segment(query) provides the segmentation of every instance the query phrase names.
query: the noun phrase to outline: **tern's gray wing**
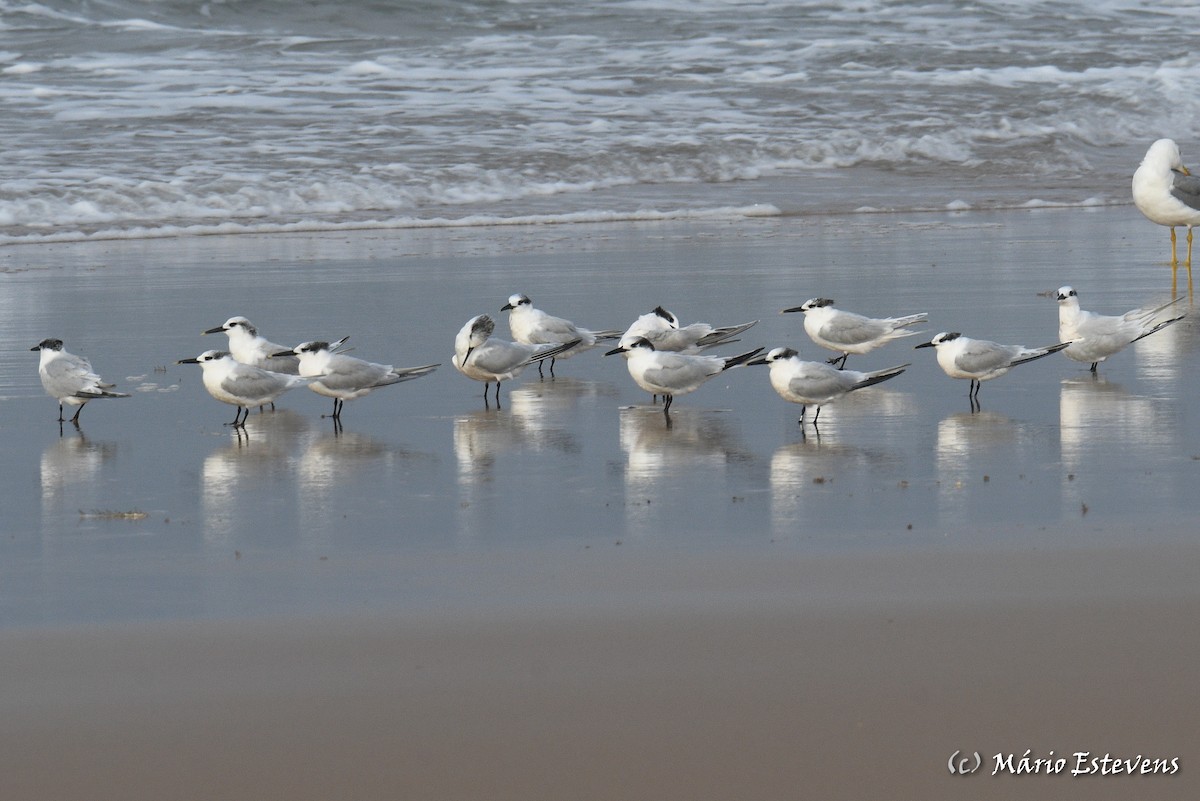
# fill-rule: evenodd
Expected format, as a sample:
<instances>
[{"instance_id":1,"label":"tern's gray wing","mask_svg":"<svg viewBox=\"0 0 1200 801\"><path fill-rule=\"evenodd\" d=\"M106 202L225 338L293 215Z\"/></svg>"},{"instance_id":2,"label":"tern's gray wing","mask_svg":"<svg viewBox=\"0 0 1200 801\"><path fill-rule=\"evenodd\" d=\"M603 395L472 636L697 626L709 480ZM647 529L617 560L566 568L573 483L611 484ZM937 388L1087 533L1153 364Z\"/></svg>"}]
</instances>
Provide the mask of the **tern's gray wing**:
<instances>
[{"instance_id":1,"label":"tern's gray wing","mask_svg":"<svg viewBox=\"0 0 1200 801\"><path fill-rule=\"evenodd\" d=\"M68 354L64 354L48 362L42 370L47 387L52 388L60 394L64 395L76 392L86 386L95 385L100 381L99 376L93 373L90 365L86 359Z\"/></svg>"},{"instance_id":2,"label":"tern's gray wing","mask_svg":"<svg viewBox=\"0 0 1200 801\"><path fill-rule=\"evenodd\" d=\"M819 334L822 338L830 342L849 345L856 345L875 340L883 336L892 330L892 326L883 321L851 313L844 312L835 316L820 327Z\"/></svg>"},{"instance_id":3,"label":"tern's gray wing","mask_svg":"<svg viewBox=\"0 0 1200 801\"><path fill-rule=\"evenodd\" d=\"M1009 346L987 341L973 341L956 356L955 363L956 367L966 373L983 374L1009 366L1022 350L1019 346Z\"/></svg>"},{"instance_id":4,"label":"tern's gray wing","mask_svg":"<svg viewBox=\"0 0 1200 801\"><path fill-rule=\"evenodd\" d=\"M299 357L292 353L277 356L271 354L280 354L293 349L286 346L270 342L260 337L256 341L254 347L254 360L248 363L269 371L291 375L299 375Z\"/></svg>"},{"instance_id":5,"label":"tern's gray wing","mask_svg":"<svg viewBox=\"0 0 1200 801\"><path fill-rule=\"evenodd\" d=\"M351 390L368 388L394 382L385 380L389 375L391 370L390 366L372 363L352 357L335 355L331 357L320 379L320 383L332 390Z\"/></svg>"},{"instance_id":6,"label":"tern's gray wing","mask_svg":"<svg viewBox=\"0 0 1200 801\"><path fill-rule=\"evenodd\" d=\"M470 356L470 364L480 370L494 374L504 374L520 366L529 360L535 353L535 349L514 343L497 340L489 340L482 345L473 349Z\"/></svg>"},{"instance_id":7,"label":"tern's gray wing","mask_svg":"<svg viewBox=\"0 0 1200 801\"><path fill-rule=\"evenodd\" d=\"M828 365L816 363L805 363L789 380L788 387L791 392L800 397L811 399L815 402L819 400L835 398L849 391L863 375L852 371L839 370Z\"/></svg>"},{"instance_id":8,"label":"tern's gray wing","mask_svg":"<svg viewBox=\"0 0 1200 801\"><path fill-rule=\"evenodd\" d=\"M415 379L430 374L440 366L440 363L404 368L393 368L391 375L394 379L394 382L401 382Z\"/></svg>"},{"instance_id":9,"label":"tern's gray wing","mask_svg":"<svg viewBox=\"0 0 1200 801\"><path fill-rule=\"evenodd\" d=\"M230 372L221 383L221 388L233 397L246 399L249 405L253 405L256 400L279 395L295 382L301 382L300 379L268 371L247 365L239 365Z\"/></svg>"},{"instance_id":10,"label":"tern's gray wing","mask_svg":"<svg viewBox=\"0 0 1200 801\"><path fill-rule=\"evenodd\" d=\"M698 341L708 334L712 333L711 326L701 323L695 323L681 329L665 328L646 331L643 336L651 342L657 351L679 352L695 347Z\"/></svg>"},{"instance_id":11,"label":"tern's gray wing","mask_svg":"<svg viewBox=\"0 0 1200 801\"><path fill-rule=\"evenodd\" d=\"M662 387L684 389L695 385L709 377L721 372L725 361L716 357L705 357L693 358L665 352L652 364L643 371L643 377L647 383Z\"/></svg>"},{"instance_id":12,"label":"tern's gray wing","mask_svg":"<svg viewBox=\"0 0 1200 801\"><path fill-rule=\"evenodd\" d=\"M297 356L291 355L276 356L270 355L264 355L259 357L255 365L271 372L282 373L292 375L298 375L299 371L299 360ZM280 346L280 350L287 350Z\"/></svg>"},{"instance_id":13,"label":"tern's gray wing","mask_svg":"<svg viewBox=\"0 0 1200 801\"><path fill-rule=\"evenodd\" d=\"M1193 209L1200 210L1200 176L1175 173L1172 180L1171 195Z\"/></svg>"},{"instance_id":14,"label":"tern's gray wing","mask_svg":"<svg viewBox=\"0 0 1200 801\"><path fill-rule=\"evenodd\" d=\"M537 334L542 344L555 344L564 342L580 337L580 330L574 323L568 320L543 313L537 320Z\"/></svg>"}]
</instances>

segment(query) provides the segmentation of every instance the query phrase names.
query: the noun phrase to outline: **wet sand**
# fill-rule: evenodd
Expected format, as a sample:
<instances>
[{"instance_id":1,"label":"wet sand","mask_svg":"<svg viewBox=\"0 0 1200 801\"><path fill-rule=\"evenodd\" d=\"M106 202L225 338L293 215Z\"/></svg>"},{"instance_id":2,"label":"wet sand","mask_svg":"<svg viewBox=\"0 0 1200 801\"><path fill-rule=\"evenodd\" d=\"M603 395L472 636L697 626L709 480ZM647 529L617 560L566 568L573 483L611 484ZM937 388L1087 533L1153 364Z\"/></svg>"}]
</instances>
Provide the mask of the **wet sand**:
<instances>
[{"instance_id":1,"label":"wet sand","mask_svg":"<svg viewBox=\"0 0 1200 801\"><path fill-rule=\"evenodd\" d=\"M252 415L243 437L220 426L231 415L171 360L224 344L197 333L235 313L267 317L276 339L351 334L361 356L414 364L447 357L458 325L519 291L598 328L639 314L649 299L716 323L763 319L746 345L807 344L798 321L774 313L816 295L852 298L863 311L930 311L932 331L962 327L981 336L1040 345L1054 337L1054 305L1036 294L1070 282L1111 313L1188 287L1164 265L1166 234L1128 209L847 217L543 229L184 240L2 249L5 341L24 345L0 357L6 417L0 428L16 477L3 492L9 535L0 546L0 797L7 799L316 798L1186 798L1196 760L1191 695L1197 677L1196 480L1200 467L1195 324L1191 318L1106 363L1095 380L1078 364L1043 360L983 387L981 413L968 409L966 388L905 347L860 360L863 368L913 361L905 377L822 412L822 439L800 437L796 415L753 373L678 398L669 430L614 359L566 361L557 379L506 386L504 410L484 409L478 388L451 370L347 405L344 432L321 421L326 399L292 395L277 414ZM42 425L52 412L25 351L51 328L88 345L98 370L143 390L125 406L89 404L81 432ZM1180 760L1178 775L1069 776L1074 752ZM1069 760L1061 775L990 775L997 755ZM955 751L982 755L981 775L951 777L946 765ZM142 521L90 516L87 511L145 509Z\"/></svg>"},{"instance_id":2,"label":"wet sand","mask_svg":"<svg viewBox=\"0 0 1200 801\"><path fill-rule=\"evenodd\" d=\"M1074 553L902 553L807 559L603 555L560 567L587 583L606 570L628 589L678 584L703 599L692 605L511 614L487 612L227 623L177 623L0 634L5 679L0 755L5 798L182 799L452 798L456 799L769 798L1184 798L1196 757L1192 693L1197 677L1195 547ZM998 753L1022 754L1071 756L1075 751L1181 759L1177 776L990 775ZM986 762L979 776L951 777L946 763L956 750L979 751Z\"/></svg>"}]
</instances>

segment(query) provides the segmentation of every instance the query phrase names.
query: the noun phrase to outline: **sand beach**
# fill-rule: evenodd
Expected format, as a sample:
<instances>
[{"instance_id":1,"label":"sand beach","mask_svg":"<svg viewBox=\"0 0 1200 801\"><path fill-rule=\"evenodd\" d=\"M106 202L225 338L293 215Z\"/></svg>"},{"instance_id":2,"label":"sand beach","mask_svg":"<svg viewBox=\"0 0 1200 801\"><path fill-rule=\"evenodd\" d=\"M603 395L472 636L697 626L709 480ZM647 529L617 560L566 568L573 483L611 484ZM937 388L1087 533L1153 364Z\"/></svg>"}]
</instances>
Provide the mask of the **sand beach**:
<instances>
[{"instance_id":1,"label":"sand beach","mask_svg":"<svg viewBox=\"0 0 1200 801\"><path fill-rule=\"evenodd\" d=\"M1189 689L1194 683L1200 421L1195 409L1197 336L1188 276L1167 266L1167 234L1121 206L984 212L789 216L744 219L219 237L10 246L1 250L5 461L0 642L0 781L5 799L650 798L1185 798L1195 759ZM590 352L560 363L552 380L530 371L502 391L502 408L485 408L480 387L449 367L454 332L472 315L498 311L512 292L594 329L621 325L662 302L688 321L760 322L742 337L745 347L789 345L822 359L787 307L823 295L868 314L929 312L928 335L944 330L1035 346L1055 340L1057 312L1047 291L1070 283L1090 307L1110 314L1178 293L1190 317L1104 363L1096 377L1066 358L1048 357L983 386L978 412L914 337L855 360L860 370L912 362L904 376L827 407L818 438L770 388L763 368L738 368L674 403L670 428L617 358ZM240 313L280 342L349 335L357 356L401 365L443 362L434 375L347 403L340 430L322 418L328 399L297 391L235 433L184 358L224 343L199 333ZM28 347L58 335L134 397L91 404L60 432ZM1177 772L1071 776L1077 754L1179 761ZM1059 773L991 775L1004 756L1068 760ZM975 775L952 775L953 754L981 760Z\"/></svg>"}]
</instances>

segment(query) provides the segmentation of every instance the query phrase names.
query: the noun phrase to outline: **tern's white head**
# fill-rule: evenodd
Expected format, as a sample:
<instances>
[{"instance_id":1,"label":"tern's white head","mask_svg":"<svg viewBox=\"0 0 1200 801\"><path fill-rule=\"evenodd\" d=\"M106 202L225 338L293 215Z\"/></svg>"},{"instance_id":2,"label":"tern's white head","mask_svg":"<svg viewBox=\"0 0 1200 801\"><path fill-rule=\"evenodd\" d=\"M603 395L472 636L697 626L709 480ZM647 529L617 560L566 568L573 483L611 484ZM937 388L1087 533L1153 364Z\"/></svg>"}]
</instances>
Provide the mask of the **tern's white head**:
<instances>
[{"instance_id":1,"label":"tern's white head","mask_svg":"<svg viewBox=\"0 0 1200 801\"><path fill-rule=\"evenodd\" d=\"M952 342L962 336L960 332L940 332L929 341L915 346L915 348L936 347L947 343Z\"/></svg>"},{"instance_id":2,"label":"tern's white head","mask_svg":"<svg viewBox=\"0 0 1200 801\"><path fill-rule=\"evenodd\" d=\"M514 310L521 307L532 307L532 303L529 297L523 294L517 294L510 295L507 303L500 309L503 311Z\"/></svg>"},{"instance_id":3,"label":"tern's white head","mask_svg":"<svg viewBox=\"0 0 1200 801\"><path fill-rule=\"evenodd\" d=\"M64 344L61 339L53 338L48 338L43 340L35 346L29 349L32 351L46 351L61 352L64 348Z\"/></svg>"},{"instance_id":4,"label":"tern's white head","mask_svg":"<svg viewBox=\"0 0 1200 801\"><path fill-rule=\"evenodd\" d=\"M252 337L257 336L257 330L253 324L246 318L241 316L235 316L230 318L220 326L209 329L201 333L207 334L214 333L226 332L232 335L243 333Z\"/></svg>"},{"instance_id":5,"label":"tern's white head","mask_svg":"<svg viewBox=\"0 0 1200 801\"><path fill-rule=\"evenodd\" d=\"M794 358L799 356L798 350L788 347L776 347L763 356L746 363L749 365L769 365L778 362Z\"/></svg>"},{"instance_id":6,"label":"tern's white head","mask_svg":"<svg viewBox=\"0 0 1200 801\"><path fill-rule=\"evenodd\" d=\"M619 353L650 352L654 352L656 349L653 343L645 337L639 336L624 338L620 341L617 347L607 351L604 355L611 355Z\"/></svg>"},{"instance_id":7,"label":"tern's white head","mask_svg":"<svg viewBox=\"0 0 1200 801\"><path fill-rule=\"evenodd\" d=\"M210 363L216 362L226 358L230 358L230 354L226 351L212 350L208 350L196 357L178 360L176 364L185 364L192 363L204 365Z\"/></svg>"}]
</instances>

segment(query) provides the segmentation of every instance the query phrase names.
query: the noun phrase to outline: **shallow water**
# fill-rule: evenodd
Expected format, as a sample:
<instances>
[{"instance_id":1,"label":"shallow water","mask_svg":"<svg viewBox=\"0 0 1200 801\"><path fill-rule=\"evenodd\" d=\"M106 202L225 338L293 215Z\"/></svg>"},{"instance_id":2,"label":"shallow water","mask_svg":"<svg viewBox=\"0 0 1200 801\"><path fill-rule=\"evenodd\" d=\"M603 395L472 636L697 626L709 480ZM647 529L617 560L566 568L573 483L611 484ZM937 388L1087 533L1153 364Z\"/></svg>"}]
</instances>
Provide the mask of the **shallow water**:
<instances>
[{"instance_id":1,"label":"shallow water","mask_svg":"<svg viewBox=\"0 0 1200 801\"><path fill-rule=\"evenodd\" d=\"M1197 333L1192 317L1110 359L1095 377L1067 358L1043 358L982 387L980 412L969 409L965 383L948 379L914 337L849 362L859 370L912 362L905 375L825 408L818 438L768 386L765 368L734 369L675 402L670 423L629 378L622 360L593 351L559 363L553 380L531 371L502 389L501 409L485 408L481 387L449 366L454 334L470 316L489 311L507 337L501 306L514 291L529 294L536 306L593 328L622 327L660 302L689 322L761 322L729 349L790 344L810 358L826 357L804 336L800 317L777 312L813 296L834 297L843 308L875 315L929 311L929 335L943 329L1029 346L1056 340L1057 308L1043 293L1067 282L1079 290L1083 307L1113 314L1172 294L1164 237L1131 209L1074 210L467 229L325 236L220 237L7 248L0 252L1 438L7 455L1 505L6 519L0 549L0 624L11 626L97 621L321 614L360 609L428 609L581 603L572 586L555 577L598 548L809 554L952 548L997 549L1104 547L1186 539L1199 512L1200 414L1195 408ZM435 374L346 404L341 432L322 416L332 402L302 390L284 397L275 413L251 413L244 433L224 426L234 412L205 394L197 366L174 363L225 341L198 333L242 313L277 343L349 335L357 356L402 365L444 362ZM55 423L55 403L41 392L30 345L56 335L134 398L89 403L77 429Z\"/></svg>"}]
</instances>

